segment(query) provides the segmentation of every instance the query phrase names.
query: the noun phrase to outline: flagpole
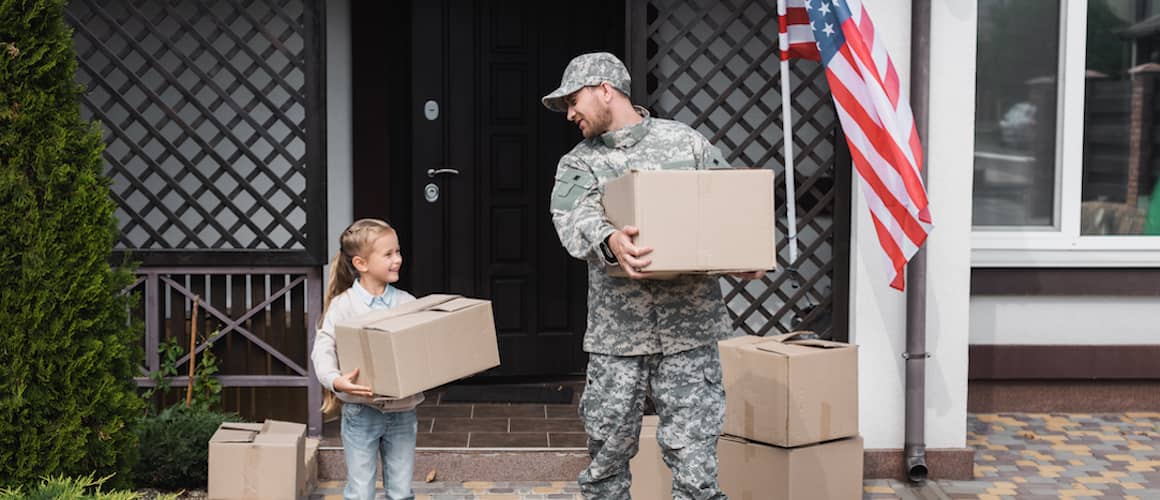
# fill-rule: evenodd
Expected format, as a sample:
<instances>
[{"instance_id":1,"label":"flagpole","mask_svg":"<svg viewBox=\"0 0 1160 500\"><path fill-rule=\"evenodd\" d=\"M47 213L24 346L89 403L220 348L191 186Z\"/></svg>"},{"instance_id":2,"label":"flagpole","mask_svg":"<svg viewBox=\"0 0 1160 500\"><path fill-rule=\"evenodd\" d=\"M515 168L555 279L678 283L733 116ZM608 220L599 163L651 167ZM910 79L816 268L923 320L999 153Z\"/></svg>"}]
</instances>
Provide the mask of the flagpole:
<instances>
[{"instance_id":1,"label":"flagpole","mask_svg":"<svg viewBox=\"0 0 1160 500\"><path fill-rule=\"evenodd\" d=\"M789 59L788 24L786 18L786 0L777 0L777 6L779 21L780 81L781 88L782 114L783 148L787 217L787 231L789 255L788 269L794 287L798 286L797 277L796 262L798 258L795 185L794 177L795 173L792 138L791 93L789 75Z\"/></svg>"}]
</instances>

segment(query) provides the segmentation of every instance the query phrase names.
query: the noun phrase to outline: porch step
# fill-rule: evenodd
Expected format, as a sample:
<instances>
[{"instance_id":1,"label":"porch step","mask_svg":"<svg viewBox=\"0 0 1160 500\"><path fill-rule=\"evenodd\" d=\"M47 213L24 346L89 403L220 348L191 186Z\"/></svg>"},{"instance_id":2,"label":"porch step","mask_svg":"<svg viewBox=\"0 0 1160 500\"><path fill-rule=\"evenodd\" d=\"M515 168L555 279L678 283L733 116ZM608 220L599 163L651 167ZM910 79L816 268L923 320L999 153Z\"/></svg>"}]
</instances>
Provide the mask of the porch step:
<instances>
[{"instance_id":1,"label":"porch step","mask_svg":"<svg viewBox=\"0 0 1160 500\"><path fill-rule=\"evenodd\" d=\"M574 481L590 461L586 451L579 449L430 449L419 448L416 455L415 480L423 481L431 470L436 470L436 480L457 482L470 481ZM325 446L318 450L318 471L320 480L344 480L346 475L345 464L341 447Z\"/></svg>"}]
</instances>

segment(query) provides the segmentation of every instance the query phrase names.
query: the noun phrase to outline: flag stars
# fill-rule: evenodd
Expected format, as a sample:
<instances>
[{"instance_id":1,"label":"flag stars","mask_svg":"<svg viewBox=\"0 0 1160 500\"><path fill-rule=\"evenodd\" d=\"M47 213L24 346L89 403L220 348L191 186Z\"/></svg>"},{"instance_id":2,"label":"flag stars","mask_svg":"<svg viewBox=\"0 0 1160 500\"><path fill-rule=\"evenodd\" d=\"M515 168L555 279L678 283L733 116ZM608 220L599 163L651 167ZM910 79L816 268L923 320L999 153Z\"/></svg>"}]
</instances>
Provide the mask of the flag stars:
<instances>
[{"instance_id":1,"label":"flag stars","mask_svg":"<svg viewBox=\"0 0 1160 500\"><path fill-rule=\"evenodd\" d=\"M824 2L822 2L821 6L819 9L820 13L828 15L830 12L830 8L828 3Z\"/></svg>"},{"instance_id":2,"label":"flag stars","mask_svg":"<svg viewBox=\"0 0 1160 500\"><path fill-rule=\"evenodd\" d=\"M807 11L813 9L812 2L812 0L804 0L804 6Z\"/></svg>"},{"instance_id":3,"label":"flag stars","mask_svg":"<svg viewBox=\"0 0 1160 500\"><path fill-rule=\"evenodd\" d=\"M834 35L835 31L832 24L830 23L825 23L825 26L822 31L829 37Z\"/></svg>"}]
</instances>

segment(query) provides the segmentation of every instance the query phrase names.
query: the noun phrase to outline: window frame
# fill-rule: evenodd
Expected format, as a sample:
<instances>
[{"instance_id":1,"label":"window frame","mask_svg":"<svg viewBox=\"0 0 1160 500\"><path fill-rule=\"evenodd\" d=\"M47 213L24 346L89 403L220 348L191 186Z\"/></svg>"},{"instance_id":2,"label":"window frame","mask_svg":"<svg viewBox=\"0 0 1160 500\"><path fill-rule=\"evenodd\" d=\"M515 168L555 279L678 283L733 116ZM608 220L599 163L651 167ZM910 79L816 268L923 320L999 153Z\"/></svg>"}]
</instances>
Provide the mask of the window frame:
<instances>
[{"instance_id":1,"label":"window frame","mask_svg":"<svg viewBox=\"0 0 1160 500\"><path fill-rule=\"evenodd\" d=\"M1057 89L1056 151L1054 193L1053 226L972 226L972 265L976 267L1160 267L1160 237L1141 235L1080 235L1080 207L1082 195L1084 115L1085 99L1087 0L1061 0L1059 66Z\"/></svg>"}]
</instances>

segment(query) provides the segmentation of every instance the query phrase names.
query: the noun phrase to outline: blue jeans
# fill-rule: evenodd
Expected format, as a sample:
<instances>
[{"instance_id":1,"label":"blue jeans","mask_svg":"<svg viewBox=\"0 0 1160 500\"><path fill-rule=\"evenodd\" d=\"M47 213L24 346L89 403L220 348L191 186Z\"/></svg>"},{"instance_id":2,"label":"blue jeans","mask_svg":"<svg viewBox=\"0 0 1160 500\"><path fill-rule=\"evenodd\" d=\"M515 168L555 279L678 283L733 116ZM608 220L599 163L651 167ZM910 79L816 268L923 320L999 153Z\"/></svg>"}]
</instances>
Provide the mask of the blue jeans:
<instances>
[{"instance_id":1,"label":"blue jeans","mask_svg":"<svg viewBox=\"0 0 1160 500\"><path fill-rule=\"evenodd\" d=\"M381 457L386 498L390 500L409 500L414 498L411 485L414 465L417 431L417 417L415 409L399 412L383 412L373 407L360 404L346 403L342 409L342 423L341 428L345 460L347 465L347 480L343 498L354 500L359 499L371 500L375 498L375 484L376 468Z\"/></svg>"}]
</instances>

